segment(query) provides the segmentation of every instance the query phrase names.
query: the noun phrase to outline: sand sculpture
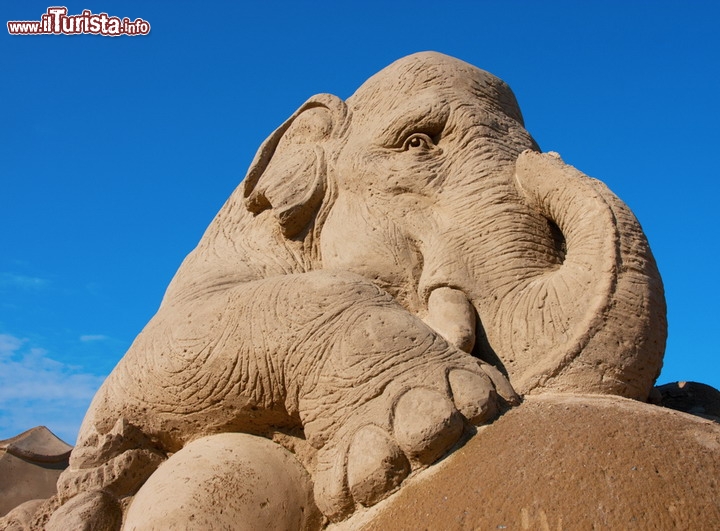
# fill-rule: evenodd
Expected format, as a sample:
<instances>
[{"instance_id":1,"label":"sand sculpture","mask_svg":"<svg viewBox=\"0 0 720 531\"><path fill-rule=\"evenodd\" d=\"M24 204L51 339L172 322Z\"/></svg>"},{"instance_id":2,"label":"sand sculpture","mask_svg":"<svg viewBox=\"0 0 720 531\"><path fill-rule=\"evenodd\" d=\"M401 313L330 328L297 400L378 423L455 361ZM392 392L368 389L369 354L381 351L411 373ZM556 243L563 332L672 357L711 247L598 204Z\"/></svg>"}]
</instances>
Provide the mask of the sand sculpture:
<instances>
[{"instance_id":1,"label":"sand sculpture","mask_svg":"<svg viewBox=\"0 0 720 531\"><path fill-rule=\"evenodd\" d=\"M252 527L265 527L268 509L277 528L313 528L349 517L359 507L372 506L398 488L407 477L435 462L473 431L528 396L551 392L601 394L646 400L660 369L666 336L663 287L643 231L629 209L600 182L565 164L557 154L542 153L526 129L512 91L502 80L463 62L437 53L419 53L400 60L369 79L347 102L326 93L310 98L262 144L246 176L177 272L158 311L94 398L55 496L36 516L35 524L49 528L142 529L162 527L161 522L193 522L205 529L221 511ZM245 495L237 492L250 482L258 487ZM185 500L168 509L173 498Z\"/></svg>"},{"instance_id":2,"label":"sand sculpture","mask_svg":"<svg viewBox=\"0 0 720 531\"><path fill-rule=\"evenodd\" d=\"M44 426L39 426L26 431L12 438L0 441L0 516L4 515L20 504L34 499L51 497L55 494L57 481L60 474L68 465L68 460L72 447L59 439Z\"/></svg>"}]
</instances>

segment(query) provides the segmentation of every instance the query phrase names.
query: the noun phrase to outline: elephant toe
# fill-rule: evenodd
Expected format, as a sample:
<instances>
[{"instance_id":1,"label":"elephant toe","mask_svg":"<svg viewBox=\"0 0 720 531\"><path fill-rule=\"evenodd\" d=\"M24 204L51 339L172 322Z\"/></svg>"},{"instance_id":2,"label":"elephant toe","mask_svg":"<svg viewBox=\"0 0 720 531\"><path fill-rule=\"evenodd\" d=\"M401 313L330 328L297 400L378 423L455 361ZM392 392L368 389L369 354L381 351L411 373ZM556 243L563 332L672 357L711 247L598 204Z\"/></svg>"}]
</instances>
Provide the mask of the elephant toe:
<instances>
[{"instance_id":1,"label":"elephant toe","mask_svg":"<svg viewBox=\"0 0 720 531\"><path fill-rule=\"evenodd\" d=\"M354 500L364 506L371 506L378 502L399 485L410 474L411 466L406 456L396 443L391 439L385 431L376 426L367 426L360 429L355 435L349 449L347 464L347 477L349 490Z\"/></svg>"},{"instance_id":2,"label":"elephant toe","mask_svg":"<svg viewBox=\"0 0 720 531\"><path fill-rule=\"evenodd\" d=\"M399 446L411 460L423 465L431 464L450 449L458 440L462 434L464 423L460 414L449 399L436 391L422 387L409 390L399 398L394 411L394 434Z\"/></svg>"},{"instance_id":3,"label":"elephant toe","mask_svg":"<svg viewBox=\"0 0 720 531\"><path fill-rule=\"evenodd\" d=\"M448 379L453 395L453 399L457 408L470 423L477 425L490 420L498 414L497 393L495 387L488 377L463 369L456 369L449 372Z\"/></svg>"}]
</instances>

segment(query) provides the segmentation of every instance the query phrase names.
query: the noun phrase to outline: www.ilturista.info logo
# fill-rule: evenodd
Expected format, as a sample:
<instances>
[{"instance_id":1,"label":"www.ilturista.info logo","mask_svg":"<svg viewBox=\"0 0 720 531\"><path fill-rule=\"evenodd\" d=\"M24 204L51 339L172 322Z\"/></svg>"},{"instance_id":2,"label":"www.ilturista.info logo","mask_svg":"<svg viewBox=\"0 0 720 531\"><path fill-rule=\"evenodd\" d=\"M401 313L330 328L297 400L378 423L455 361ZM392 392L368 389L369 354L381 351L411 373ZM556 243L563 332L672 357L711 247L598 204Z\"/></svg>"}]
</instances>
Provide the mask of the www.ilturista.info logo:
<instances>
[{"instance_id":1,"label":"www.ilturista.info logo","mask_svg":"<svg viewBox=\"0 0 720 531\"><path fill-rule=\"evenodd\" d=\"M93 34L107 36L114 36L127 35L131 36L146 35L150 32L150 23L138 17L133 22L128 18L111 17L106 13L94 14L89 10L85 9L79 15L67 15L67 7L49 7L41 17L40 21L7 21L8 32L13 35L73 34Z\"/></svg>"}]
</instances>

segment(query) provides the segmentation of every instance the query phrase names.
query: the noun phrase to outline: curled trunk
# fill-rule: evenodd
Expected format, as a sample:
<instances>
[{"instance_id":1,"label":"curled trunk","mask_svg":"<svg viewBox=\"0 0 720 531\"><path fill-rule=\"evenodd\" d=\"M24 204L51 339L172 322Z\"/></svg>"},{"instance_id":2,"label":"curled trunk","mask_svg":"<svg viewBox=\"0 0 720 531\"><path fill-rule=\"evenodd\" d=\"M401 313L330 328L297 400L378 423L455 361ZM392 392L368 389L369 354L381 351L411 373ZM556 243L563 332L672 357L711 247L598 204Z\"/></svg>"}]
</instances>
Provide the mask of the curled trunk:
<instances>
[{"instance_id":1,"label":"curled trunk","mask_svg":"<svg viewBox=\"0 0 720 531\"><path fill-rule=\"evenodd\" d=\"M563 259L561 264L516 284L499 302L491 314L482 316L490 344L501 357L514 386L521 394L546 389L617 394L645 400L662 366L667 329L663 288L658 270L641 227L629 209L601 183L567 165L556 155L525 151L518 158L516 165L516 185L529 206L539 212L560 229L556 241Z\"/></svg>"}]
</instances>

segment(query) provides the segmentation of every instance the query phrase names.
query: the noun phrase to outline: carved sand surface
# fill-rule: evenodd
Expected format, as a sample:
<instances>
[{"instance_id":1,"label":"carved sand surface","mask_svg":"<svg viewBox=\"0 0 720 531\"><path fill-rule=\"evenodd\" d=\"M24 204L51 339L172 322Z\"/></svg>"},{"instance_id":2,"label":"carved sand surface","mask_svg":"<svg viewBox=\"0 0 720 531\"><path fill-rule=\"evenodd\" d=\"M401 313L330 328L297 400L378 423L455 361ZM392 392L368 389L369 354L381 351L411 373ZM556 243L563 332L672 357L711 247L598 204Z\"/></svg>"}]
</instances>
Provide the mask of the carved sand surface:
<instances>
[{"instance_id":1,"label":"carved sand surface","mask_svg":"<svg viewBox=\"0 0 720 531\"><path fill-rule=\"evenodd\" d=\"M384 502L340 525L332 526L332 531L351 530L376 531L457 529L562 530L597 529L718 529L720 525L720 498L717 491L720 474L720 424L670 410L615 397L597 397L548 394L530 398L492 425L482 429L468 444Z\"/></svg>"},{"instance_id":2,"label":"carved sand surface","mask_svg":"<svg viewBox=\"0 0 720 531\"><path fill-rule=\"evenodd\" d=\"M377 504L432 464L468 439L476 429L506 415L482 431L452 463L474 449L496 477L479 472L461 479L500 505L508 494L501 480L531 457L525 440L514 462L516 439L531 429L549 439L563 422L542 420L537 400L518 407L522 398L562 393L612 395L645 402L661 369L667 330L662 282L643 231L632 213L605 185L564 163L558 154L542 153L526 129L513 93L502 80L456 59L430 51L401 59L369 79L346 101L327 93L311 97L261 145L247 173L172 280L159 309L97 393L85 417L69 465L58 480L58 492L18 525L34 529L316 529ZM514 486L529 518L556 518L549 505L535 506L526 489L540 488L519 478ZM558 450L545 456L545 466L568 478ZM563 438L570 449L596 428L592 421L577 426L577 438ZM635 414L633 408L614 406L606 416L617 421ZM521 419L504 437L502 428L506 419ZM498 453L500 436L510 454ZM499 488L485 491L488 481Z\"/></svg>"},{"instance_id":3,"label":"carved sand surface","mask_svg":"<svg viewBox=\"0 0 720 531\"><path fill-rule=\"evenodd\" d=\"M67 467L69 455L72 447L56 437L42 425L22 433L12 438L0 441L0 516L4 515L20 504L36 498L45 498L54 495L56 491L55 485L61 472Z\"/></svg>"}]
</instances>

